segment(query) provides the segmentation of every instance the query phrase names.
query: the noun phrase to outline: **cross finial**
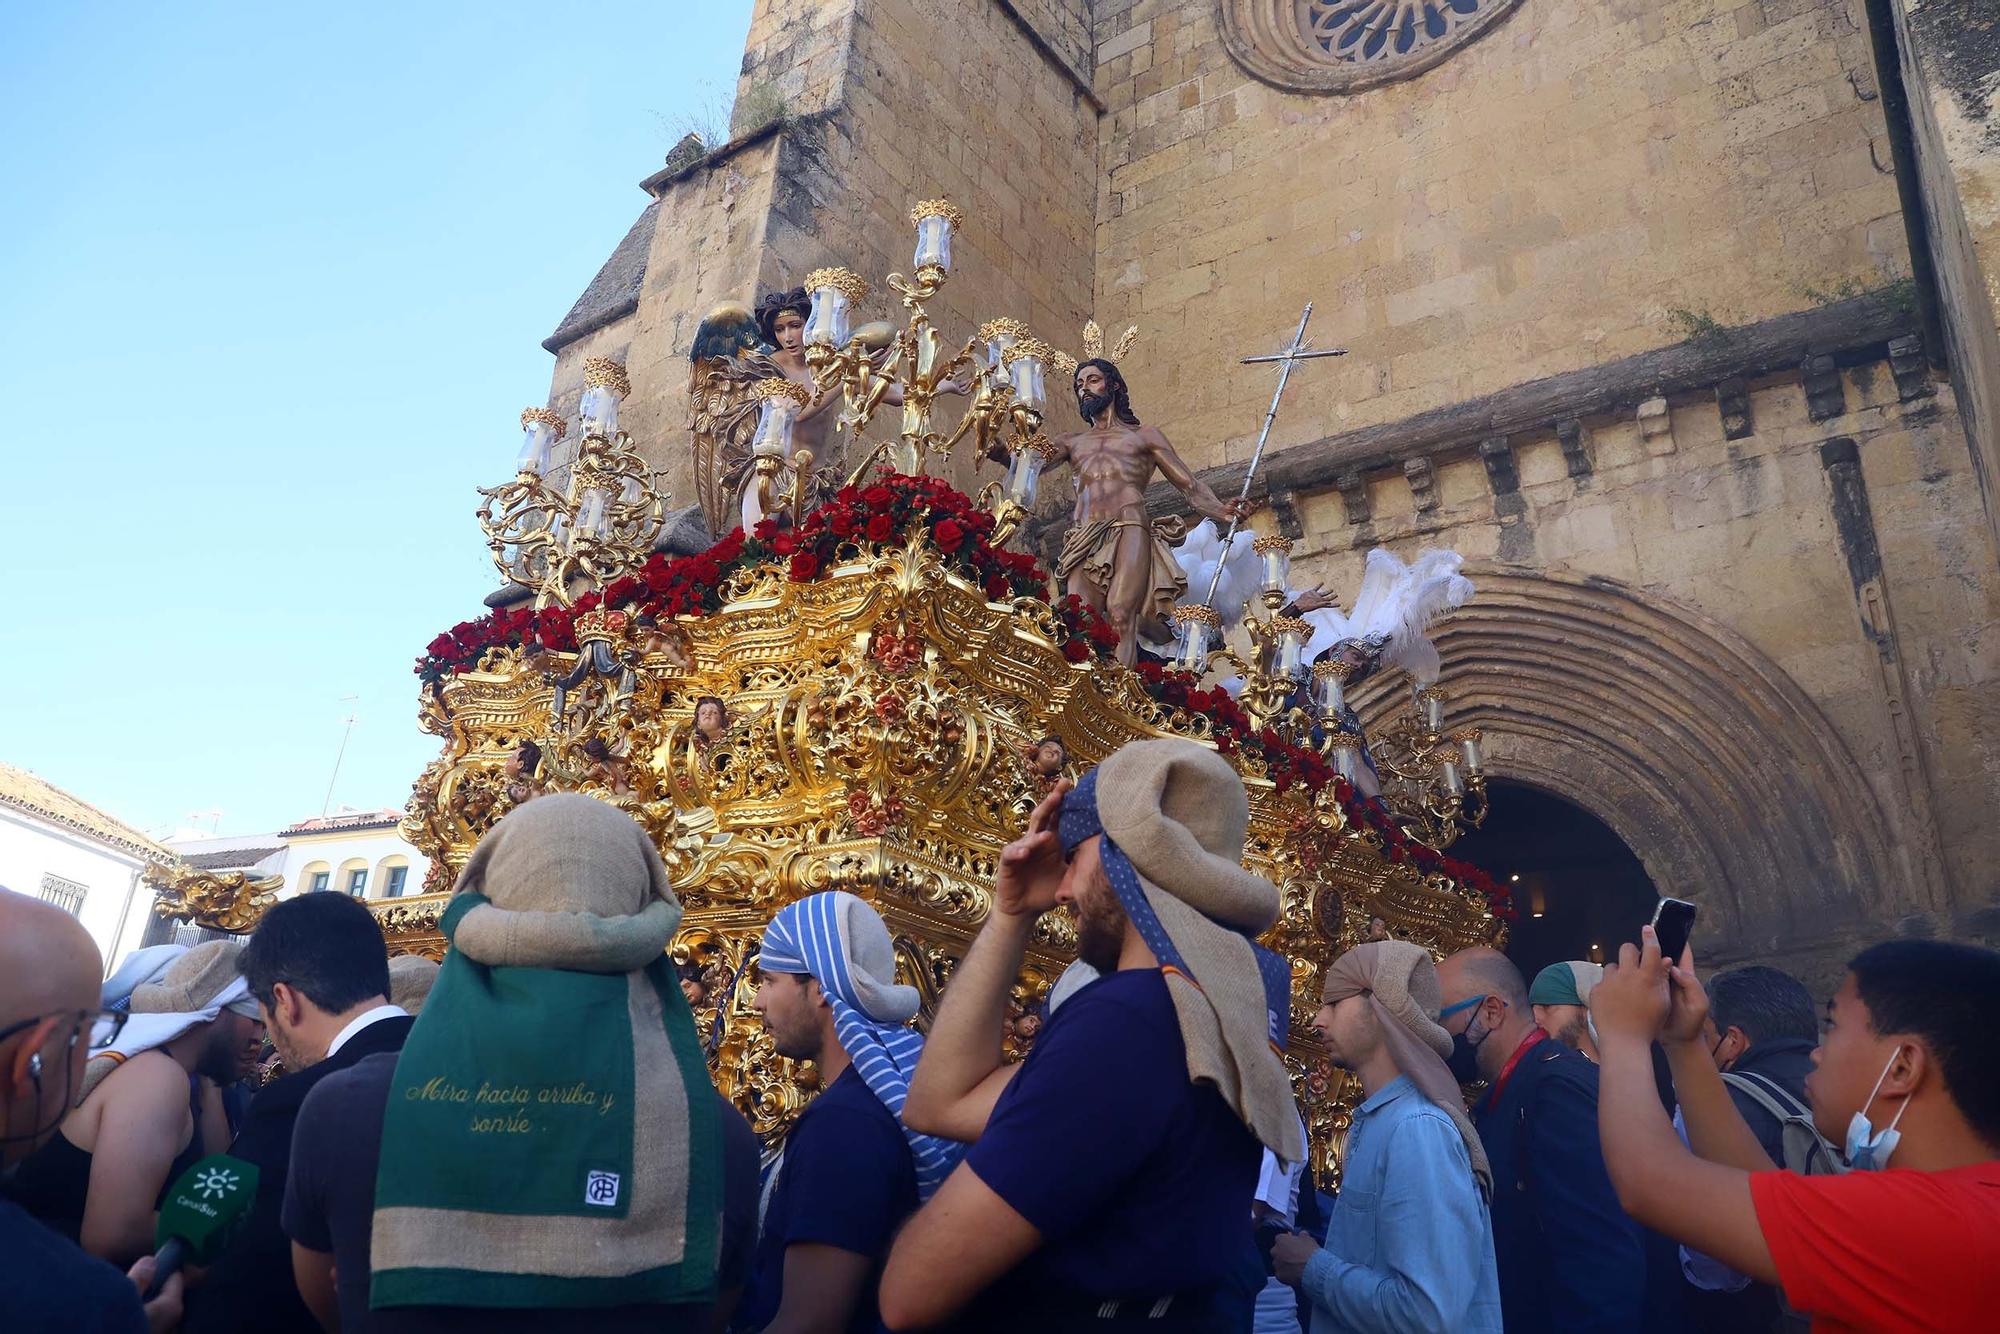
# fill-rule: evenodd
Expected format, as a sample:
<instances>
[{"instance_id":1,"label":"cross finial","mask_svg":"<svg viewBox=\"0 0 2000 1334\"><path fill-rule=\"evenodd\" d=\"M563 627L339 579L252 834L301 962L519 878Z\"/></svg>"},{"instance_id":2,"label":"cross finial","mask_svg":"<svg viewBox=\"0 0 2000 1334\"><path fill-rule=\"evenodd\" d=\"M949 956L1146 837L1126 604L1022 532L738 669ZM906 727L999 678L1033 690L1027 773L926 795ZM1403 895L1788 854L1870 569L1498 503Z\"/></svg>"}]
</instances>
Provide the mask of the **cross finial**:
<instances>
[{"instance_id":1,"label":"cross finial","mask_svg":"<svg viewBox=\"0 0 2000 1334\"><path fill-rule=\"evenodd\" d=\"M1344 349L1310 349L1304 335L1314 306L1308 300L1292 342L1279 352L1241 358L1241 364L1280 364L1280 376L1240 490L1236 510L1223 541L1225 550L1239 527L1241 507L1247 500L1287 383L1294 365L1301 361L1343 355ZM1223 565L1220 561L1203 602L1212 604L1220 579Z\"/></svg>"}]
</instances>

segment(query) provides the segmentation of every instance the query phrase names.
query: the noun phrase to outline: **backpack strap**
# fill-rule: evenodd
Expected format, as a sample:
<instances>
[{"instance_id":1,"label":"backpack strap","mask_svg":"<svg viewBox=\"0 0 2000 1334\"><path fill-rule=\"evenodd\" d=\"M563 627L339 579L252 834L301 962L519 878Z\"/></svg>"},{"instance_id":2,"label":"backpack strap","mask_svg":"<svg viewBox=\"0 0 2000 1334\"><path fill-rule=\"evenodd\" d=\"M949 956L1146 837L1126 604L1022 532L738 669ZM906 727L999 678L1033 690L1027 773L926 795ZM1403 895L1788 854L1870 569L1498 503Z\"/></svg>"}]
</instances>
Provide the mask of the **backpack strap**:
<instances>
[{"instance_id":1,"label":"backpack strap","mask_svg":"<svg viewBox=\"0 0 2000 1334\"><path fill-rule=\"evenodd\" d=\"M1789 1119L1798 1118L1811 1121L1811 1112L1787 1091L1767 1077L1753 1072L1724 1072L1721 1077L1726 1084L1743 1092L1781 1123Z\"/></svg>"}]
</instances>

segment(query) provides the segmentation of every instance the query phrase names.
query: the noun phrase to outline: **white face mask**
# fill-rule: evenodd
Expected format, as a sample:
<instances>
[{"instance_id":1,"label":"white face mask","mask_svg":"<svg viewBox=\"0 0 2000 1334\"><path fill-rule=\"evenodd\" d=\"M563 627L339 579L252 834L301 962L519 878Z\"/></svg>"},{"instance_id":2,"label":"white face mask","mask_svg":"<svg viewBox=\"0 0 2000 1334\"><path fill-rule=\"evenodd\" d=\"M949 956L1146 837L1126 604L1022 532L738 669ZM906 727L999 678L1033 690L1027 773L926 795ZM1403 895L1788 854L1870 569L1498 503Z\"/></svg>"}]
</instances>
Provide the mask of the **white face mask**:
<instances>
[{"instance_id":1,"label":"white face mask","mask_svg":"<svg viewBox=\"0 0 2000 1334\"><path fill-rule=\"evenodd\" d=\"M1900 1140L1900 1132L1895 1128L1910 1102L1906 1097L1887 1128L1877 1133L1867 1115L1875 1097L1900 1052L1898 1048L1891 1055L1862 1109L1853 1115L1846 1133L1845 1153L1850 1169L1856 1171L1870 1171L1884 1169Z\"/></svg>"}]
</instances>

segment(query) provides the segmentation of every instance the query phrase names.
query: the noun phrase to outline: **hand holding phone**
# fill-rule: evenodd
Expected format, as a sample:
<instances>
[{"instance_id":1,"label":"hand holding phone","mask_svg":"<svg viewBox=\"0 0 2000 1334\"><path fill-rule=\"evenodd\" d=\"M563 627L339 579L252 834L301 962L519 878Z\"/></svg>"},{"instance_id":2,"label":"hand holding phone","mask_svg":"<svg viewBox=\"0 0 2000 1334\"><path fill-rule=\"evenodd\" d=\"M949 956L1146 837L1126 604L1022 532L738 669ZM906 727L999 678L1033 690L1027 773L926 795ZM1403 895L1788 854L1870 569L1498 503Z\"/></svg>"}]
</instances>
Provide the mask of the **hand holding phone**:
<instances>
[{"instance_id":1,"label":"hand holding phone","mask_svg":"<svg viewBox=\"0 0 2000 1334\"><path fill-rule=\"evenodd\" d=\"M1660 897L1652 921L1662 957L1670 964L1677 964L1688 944L1698 909L1695 903L1674 898Z\"/></svg>"}]
</instances>

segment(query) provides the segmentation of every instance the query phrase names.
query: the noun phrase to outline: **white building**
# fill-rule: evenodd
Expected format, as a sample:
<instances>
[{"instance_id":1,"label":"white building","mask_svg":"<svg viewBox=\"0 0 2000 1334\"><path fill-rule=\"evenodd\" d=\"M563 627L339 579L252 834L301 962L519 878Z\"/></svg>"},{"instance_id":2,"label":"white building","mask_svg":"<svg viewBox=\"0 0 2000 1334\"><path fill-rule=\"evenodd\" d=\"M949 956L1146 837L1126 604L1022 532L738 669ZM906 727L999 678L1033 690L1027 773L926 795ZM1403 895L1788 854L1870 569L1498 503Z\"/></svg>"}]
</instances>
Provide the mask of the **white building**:
<instances>
[{"instance_id":1,"label":"white building","mask_svg":"<svg viewBox=\"0 0 2000 1334\"><path fill-rule=\"evenodd\" d=\"M139 945L148 925L154 894L140 879L148 865L171 863L171 853L142 833L28 771L0 763L0 886L57 904L77 917L94 941L107 968Z\"/></svg>"},{"instance_id":2,"label":"white building","mask_svg":"<svg viewBox=\"0 0 2000 1334\"><path fill-rule=\"evenodd\" d=\"M396 832L402 813L396 810L352 811L344 808L336 815L306 820L276 833L222 838L180 834L165 841L174 854L193 868L212 871L249 870L258 876L282 876L281 897L333 889L361 898L391 898L421 893L428 864L424 856Z\"/></svg>"}]
</instances>

